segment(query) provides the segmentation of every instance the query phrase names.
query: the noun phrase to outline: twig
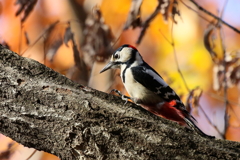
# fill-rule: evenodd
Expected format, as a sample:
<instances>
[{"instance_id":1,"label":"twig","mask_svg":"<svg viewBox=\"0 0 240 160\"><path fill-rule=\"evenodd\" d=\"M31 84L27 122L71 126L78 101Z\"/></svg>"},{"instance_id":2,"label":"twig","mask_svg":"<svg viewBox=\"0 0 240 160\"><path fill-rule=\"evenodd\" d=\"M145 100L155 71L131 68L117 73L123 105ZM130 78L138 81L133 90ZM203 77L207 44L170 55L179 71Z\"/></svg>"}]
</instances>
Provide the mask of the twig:
<instances>
[{"instance_id":1,"label":"twig","mask_svg":"<svg viewBox=\"0 0 240 160\"><path fill-rule=\"evenodd\" d=\"M122 35L122 33L116 38L115 43L114 41L111 47L114 48L114 47L120 39Z\"/></svg>"},{"instance_id":2,"label":"twig","mask_svg":"<svg viewBox=\"0 0 240 160\"><path fill-rule=\"evenodd\" d=\"M25 49L21 54L22 55L28 50L34 46L40 39L44 37L44 35L48 32L50 28L57 24L65 24L71 22L75 22L80 23L79 20L73 19L68 20L70 21L65 21L61 22L58 20L55 22L51 24L50 25L46 30L44 30L34 42L28 46L29 47Z\"/></svg>"},{"instance_id":3,"label":"twig","mask_svg":"<svg viewBox=\"0 0 240 160\"><path fill-rule=\"evenodd\" d=\"M140 44L142 39L145 34L146 31L149 26L150 22L158 15L161 5L161 1L159 0L158 0L158 4L155 10L146 20L142 26L142 29L140 34L136 43L138 45Z\"/></svg>"},{"instance_id":4,"label":"twig","mask_svg":"<svg viewBox=\"0 0 240 160\"><path fill-rule=\"evenodd\" d=\"M43 30L43 34L42 32L39 37L31 44L30 43L29 47L24 50L21 54L22 55L28 50L34 46L46 33L49 29L58 23L60 22L58 21L54 22L53 24L51 24L49 28L47 28L44 32Z\"/></svg>"},{"instance_id":5,"label":"twig","mask_svg":"<svg viewBox=\"0 0 240 160\"><path fill-rule=\"evenodd\" d=\"M173 29L174 23L172 23L171 32L171 36L172 42L171 42L163 35L166 40L171 44L174 50L174 56L178 71L183 81L185 86L189 93L190 91L190 90L181 71L180 68L177 58L175 46L174 41L173 33ZM219 130L216 125L213 124L208 116L203 109L199 103L199 107L203 113L210 125L213 126L213 127L219 134L223 139L223 135Z\"/></svg>"},{"instance_id":6,"label":"twig","mask_svg":"<svg viewBox=\"0 0 240 160\"><path fill-rule=\"evenodd\" d=\"M177 69L183 81L185 86L189 93L190 91L190 90L181 71L180 68L177 58L175 46L173 35L173 28L174 22L172 22L171 33L171 41L160 31L162 30L159 30L162 35L167 42L173 47L174 52L174 56L175 62L177 66Z\"/></svg>"},{"instance_id":7,"label":"twig","mask_svg":"<svg viewBox=\"0 0 240 160\"><path fill-rule=\"evenodd\" d=\"M21 50L22 36L22 32L23 24L21 20L20 21L20 31L19 40L19 44L18 48L19 46L18 50L19 56L21 54Z\"/></svg>"},{"instance_id":8,"label":"twig","mask_svg":"<svg viewBox=\"0 0 240 160\"><path fill-rule=\"evenodd\" d=\"M35 154L37 150L35 149L33 152L26 160L28 160Z\"/></svg>"},{"instance_id":9,"label":"twig","mask_svg":"<svg viewBox=\"0 0 240 160\"><path fill-rule=\"evenodd\" d=\"M172 42L166 37L160 29L159 30L160 32L166 41L172 46Z\"/></svg>"},{"instance_id":10,"label":"twig","mask_svg":"<svg viewBox=\"0 0 240 160\"><path fill-rule=\"evenodd\" d=\"M222 139L224 138L224 136L215 124L213 124L209 117L204 110L200 104L199 103L199 107L198 107L202 112L206 118L209 124L218 132Z\"/></svg>"},{"instance_id":11,"label":"twig","mask_svg":"<svg viewBox=\"0 0 240 160\"><path fill-rule=\"evenodd\" d=\"M200 17L206 21L210 23L211 23L208 19L203 16L197 11L185 3L181 0L180 0L184 6L185 6L189 9L193 11Z\"/></svg>"},{"instance_id":12,"label":"twig","mask_svg":"<svg viewBox=\"0 0 240 160\"><path fill-rule=\"evenodd\" d=\"M223 28L221 24L223 23L220 21L218 21L219 25L218 23L220 30L220 39L223 55L223 65L224 69L223 74L224 78L223 76L224 86L224 110L225 108L224 120L225 124L224 122L224 139L225 137L226 130L228 126L228 117L227 110L228 104L228 100L227 95L228 97L227 89L228 91L227 80L227 75L226 77L227 72L226 55L226 50L224 38ZM222 19L225 9L226 5L227 7L228 0L225 0L225 3L224 3L222 11L220 15L220 19Z\"/></svg>"},{"instance_id":13,"label":"twig","mask_svg":"<svg viewBox=\"0 0 240 160\"><path fill-rule=\"evenodd\" d=\"M132 0L132 1L129 14L123 30L127 30L131 25L133 28L133 30L136 26L137 27L141 26L141 16L140 16L142 1L144 0Z\"/></svg>"},{"instance_id":14,"label":"twig","mask_svg":"<svg viewBox=\"0 0 240 160\"><path fill-rule=\"evenodd\" d=\"M237 121L238 119L239 125L240 123L240 119L235 110L229 102L228 104L229 108L231 109L233 113L236 117Z\"/></svg>"},{"instance_id":15,"label":"twig","mask_svg":"<svg viewBox=\"0 0 240 160\"><path fill-rule=\"evenodd\" d=\"M190 90L182 73L180 69L180 68L177 57L175 46L174 40L173 31L174 22L172 22L171 33L171 39L172 43L171 44L173 48L174 52L174 56L175 62L177 66L177 69L183 81L185 86L189 93L190 91Z\"/></svg>"},{"instance_id":16,"label":"twig","mask_svg":"<svg viewBox=\"0 0 240 160\"><path fill-rule=\"evenodd\" d=\"M207 93L209 92L204 93L211 97L219 101L224 102L224 97L217 95L219 94L209 93L211 92ZM231 100L227 101L230 102L228 104L234 105L240 107L240 104L238 102Z\"/></svg>"},{"instance_id":17,"label":"twig","mask_svg":"<svg viewBox=\"0 0 240 160\"><path fill-rule=\"evenodd\" d=\"M223 24L227 26L233 30L238 33L240 33L240 30L239 30L226 22L223 20L222 19L222 18L215 15L210 12L202 7L196 2L193 0L188 0L191 2L201 11L212 17L217 20Z\"/></svg>"},{"instance_id":18,"label":"twig","mask_svg":"<svg viewBox=\"0 0 240 160\"><path fill-rule=\"evenodd\" d=\"M212 123L212 122L209 117L200 104L200 103L199 101L202 94L202 89L200 94L199 94L197 99L195 98L194 97L194 91L197 91L195 90L199 88L198 87L190 91L190 93L188 97L187 102L186 104L190 106L188 107L194 108L190 105L193 105L195 103L196 106L197 104L198 109L200 109L206 118L206 119L211 126L218 132L222 139L223 139L224 136L223 135L216 125ZM193 102L191 102L191 98L192 99L194 98L195 99L193 100L197 102Z\"/></svg>"}]
</instances>

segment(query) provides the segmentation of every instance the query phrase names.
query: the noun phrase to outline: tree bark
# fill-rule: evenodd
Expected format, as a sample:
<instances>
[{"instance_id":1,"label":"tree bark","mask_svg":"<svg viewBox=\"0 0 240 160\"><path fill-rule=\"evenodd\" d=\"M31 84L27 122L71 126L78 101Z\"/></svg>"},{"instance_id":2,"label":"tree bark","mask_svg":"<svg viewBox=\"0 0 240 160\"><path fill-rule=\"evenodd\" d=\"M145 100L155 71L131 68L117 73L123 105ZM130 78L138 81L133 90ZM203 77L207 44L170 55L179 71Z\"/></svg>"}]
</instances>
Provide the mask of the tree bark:
<instances>
[{"instance_id":1,"label":"tree bark","mask_svg":"<svg viewBox=\"0 0 240 160\"><path fill-rule=\"evenodd\" d=\"M140 159L144 160L151 159L238 159L240 156L240 143L223 140L211 139L207 139L175 123L156 116L150 113L138 106L130 102L124 105L125 102L118 97L101 92L75 83L64 76L31 59L21 57L0 45L0 132L25 146L48 152L56 155L62 159Z\"/></svg>"}]
</instances>

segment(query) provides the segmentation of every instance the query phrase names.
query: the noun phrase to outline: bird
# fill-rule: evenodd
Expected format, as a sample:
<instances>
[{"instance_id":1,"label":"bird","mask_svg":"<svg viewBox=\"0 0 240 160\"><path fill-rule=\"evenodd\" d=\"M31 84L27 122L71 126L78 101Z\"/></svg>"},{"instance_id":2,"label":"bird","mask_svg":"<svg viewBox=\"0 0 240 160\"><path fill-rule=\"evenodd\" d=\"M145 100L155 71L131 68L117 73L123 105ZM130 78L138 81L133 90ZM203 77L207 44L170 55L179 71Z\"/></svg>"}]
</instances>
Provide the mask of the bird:
<instances>
[{"instance_id":1,"label":"bird","mask_svg":"<svg viewBox=\"0 0 240 160\"><path fill-rule=\"evenodd\" d=\"M209 136L199 129L195 123L196 119L187 111L185 106L177 94L152 67L147 64L143 59L137 48L129 44L125 44L118 48L111 56L110 60L100 72L100 74L110 69L120 69L120 76L124 86L130 97L122 95L120 91L113 90L123 97L130 99L135 103L140 106L152 113L156 115L176 122L181 125L186 126L195 131L201 135L205 137L214 138L214 136Z\"/></svg>"}]
</instances>

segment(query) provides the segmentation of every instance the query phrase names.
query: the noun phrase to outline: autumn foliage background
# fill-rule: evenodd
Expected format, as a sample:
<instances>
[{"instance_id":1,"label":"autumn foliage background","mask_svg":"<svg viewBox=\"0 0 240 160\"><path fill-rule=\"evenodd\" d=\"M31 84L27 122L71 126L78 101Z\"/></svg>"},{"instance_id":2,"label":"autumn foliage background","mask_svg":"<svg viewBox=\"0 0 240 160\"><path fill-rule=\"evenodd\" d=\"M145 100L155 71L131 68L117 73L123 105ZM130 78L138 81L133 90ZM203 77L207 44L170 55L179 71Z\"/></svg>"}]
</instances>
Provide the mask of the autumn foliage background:
<instances>
[{"instance_id":1,"label":"autumn foliage background","mask_svg":"<svg viewBox=\"0 0 240 160\"><path fill-rule=\"evenodd\" d=\"M126 94L119 78L119 73L110 71L100 75L99 72L108 60L110 54L118 47L123 44L131 44L136 46L147 63L157 70L178 94L197 120L200 128L209 135L214 135L218 138L223 138L235 141L240 141L240 130L239 83L239 44L240 38L239 33L221 23L208 14L202 11L189 0L168 0L171 7L167 9L163 7L150 22L140 42L137 45L145 23L154 12L160 0L142 1L140 14L133 18L129 17L132 1L128 0L54 0L50 1L44 0L0 0L0 43L7 46L13 51L22 56L34 59L63 74L77 82L108 93L113 88L118 89ZM240 28L240 2L236 0L229 1L225 0L218 1L196 0L196 2L206 10L221 18L235 28ZM10 139L0 134L0 159L26 159L35 150L26 148L14 142ZM43 152L36 152L31 159L59 159L54 156ZM127 22L135 25L126 27ZM176 5L178 10L170 9Z\"/></svg>"}]
</instances>

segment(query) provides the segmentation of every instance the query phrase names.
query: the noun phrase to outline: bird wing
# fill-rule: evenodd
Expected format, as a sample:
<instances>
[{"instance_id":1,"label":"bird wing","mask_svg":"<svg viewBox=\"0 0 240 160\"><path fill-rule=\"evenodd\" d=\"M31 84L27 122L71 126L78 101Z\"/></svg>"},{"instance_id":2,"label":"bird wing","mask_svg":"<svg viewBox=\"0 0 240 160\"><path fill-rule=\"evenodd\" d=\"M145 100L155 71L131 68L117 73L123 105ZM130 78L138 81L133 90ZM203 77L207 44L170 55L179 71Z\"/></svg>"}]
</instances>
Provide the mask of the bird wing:
<instances>
[{"instance_id":1,"label":"bird wing","mask_svg":"<svg viewBox=\"0 0 240 160\"><path fill-rule=\"evenodd\" d=\"M141 84L148 89L158 95L164 100L167 102L169 102L176 99L177 103L181 103L184 106L181 101L179 97L174 91L173 89L169 87L169 86L163 79L155 70L145 63L144 64L140 66L132 67L131 70L133 74L133 78L136 79L134 80Z\"/></svg>"},{"instance_id":2,"label":"bird wing","mask_svg":"<svg viewBox=\"0 0 240 160\"><path fill-rule=\"evenodd\" d=\"M169 102L175 101L176 103L175 107L180 110L183 111L184 115L190 119L192 118L192 119L196 121L196 119L192 116L189 113L186 109L185 105L182 102L179 97L175 92L163 79L155 70L146 63L143 63L142 65L130 68L133 74L132 74L134 79L139 83L162 98L164 101Z\"/></svg>"}]
</instances>

